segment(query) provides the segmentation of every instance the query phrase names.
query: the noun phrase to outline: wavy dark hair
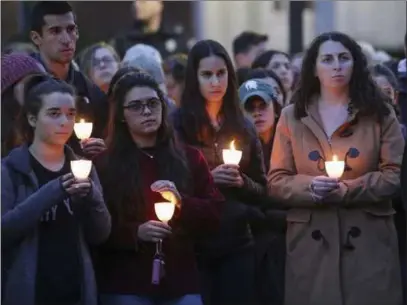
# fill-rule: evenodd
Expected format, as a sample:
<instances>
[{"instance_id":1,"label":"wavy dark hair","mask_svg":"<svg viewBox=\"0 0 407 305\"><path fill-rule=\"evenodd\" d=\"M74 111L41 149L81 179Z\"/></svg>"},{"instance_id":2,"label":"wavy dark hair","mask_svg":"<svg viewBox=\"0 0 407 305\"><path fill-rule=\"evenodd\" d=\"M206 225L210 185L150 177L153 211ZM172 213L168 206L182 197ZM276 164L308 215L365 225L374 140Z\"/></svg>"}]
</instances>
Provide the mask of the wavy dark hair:
<instances>
[{"instance_id":1,"label":"wavy dark hair","mask_svg":"<svg viewBox=\"0 0 407 305\"><path fill-rule=\"evenodd\" d=\"M276 55L280 54L286 56L289 60L290 58L290 56L286 53L281 51L275 50L269 50L265 52L256 57L252 64L252 68L254 69L259 68L267 68L272 58Z\"/></svg>"},{"instance_id":2,"label":"wavy dark hair","mask_svg":"<svg viewBox=\"0 0 407 305\"><path fill-rule=\"evenodd\" d=\"M43 100L44 96L57 92L71 94L76 100L76 93L74 88L66 82L44 74L38 74L30 77L24 82L24 103L19 116L19 135L24 142L29 143L33 141L35 131L29 123L27 117L29 114L37 116L42 107Z\"/></svg>"},{"instance_id":3,"label":"wavy dark hair","mask_svg":"<svg viewBox=\"0 0 407 305\"><path fill-rule=\"evenodd\" d=\"M138 157L144 154L134 142L124 120L124 111L123 106L126 94L134 87L148 87L157 92L162 108L162 123L158 130L155 159L159 164L159 178L173 181L181 192L189 193L190 187L189 171L184 150L176 139L172 128L167 119L167 105L163 95L157 83L149 74L130 68L120 68L112 80L110 91L110 115L108 127L108 135L106 140L107 150L105 154L107 162L103 165L104 179L102 183L105 187L105 197L111 212L121 221L128 213L142 217L145 206L142 195L141 180L143 176L139 171ZM118 176L123 180L117 183ZM137 202L142 204L133 204Z\"/></svg>"},{"instance_id":4,"label":"wavy dark hair","mask_svg":"<svg viewBox=\"0 0 407 305\"><path fill-rule=\"evenodd\" d=\"M357 109L362 116L376 116L380 122L381 120L390 113L389 106L391 102L389 98L385 96L377 86L371 76L368 66L367 60L362 50L355 40L343 33L337 32L328 32L322 34L315 38L306 52L304 57L298 86L292 98L296 120L307 116L307 106L311 103L314 96L320 93L320 81L314 74L315 68L320 46L325 42L330 40L341 43L351 53L354 62L353 69L349 85L349 95L351 103L351 109Z\"/></svg>"},{"instance_id":5,"label":"wavy dark hair","mask_svg":"<svg viewBox=\"0 0 407 305\"><path fill-rule=\"evenodd\" d=\"M201 40L193 46L188 55L188 60L185 81L185 87L181 98L180 115L180 122L185 138L188 143L195 144L202 143L207 139L211 132L211 125L209 117L206 110L206 101L200 92L200 88L198 80L198 69L201 60L211 56L217 56L224 60L228 73L228 86L223 101L220 114L223 118L223 128L231 133L235 133L244 137L249 135L246 131L244 117L239 105L238 90L236 76L232 62L225 48L219 42L211 40Z\"/></svg>"}]
</instances>

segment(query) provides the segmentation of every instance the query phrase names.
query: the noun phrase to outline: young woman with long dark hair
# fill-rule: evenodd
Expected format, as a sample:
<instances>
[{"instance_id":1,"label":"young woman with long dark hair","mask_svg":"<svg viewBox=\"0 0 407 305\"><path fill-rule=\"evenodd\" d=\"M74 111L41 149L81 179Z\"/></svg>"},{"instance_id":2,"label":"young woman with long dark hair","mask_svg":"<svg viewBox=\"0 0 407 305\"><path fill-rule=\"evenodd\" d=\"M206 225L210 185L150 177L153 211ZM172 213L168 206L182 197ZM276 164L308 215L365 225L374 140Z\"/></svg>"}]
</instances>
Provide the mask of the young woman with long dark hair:
<instances>
[{"instance_id":1,"label":"young woman with long dark hair","mask_svg":"<svg viewBox=\"0 0 407 305\"><path fill-rule=\"evenodd\" d=\"M25 85L24 103L20 120L20 131L25 143L11 151L2 162L1 206L2 216L1 222L2 234L2 304L25 304L29 305L74 304L97 305L96 285L88 245L103 242L110 234L110 216L104 203L102 192L96 172L92 170L89 178L83 179L75 178L71 172L70 161L77 159L70 147L65 145L73 132L76 112L75 94L73 88L64 82L45 76L32 77Z\"/></svg>"},{"instance_id":2,"label":"young woman with long dark hair","mask_svg":"<svg viewBox=\"0 0 407 305\"><path fill-rule=\"evenodd\" d=\"M264 193L265 177L261 146L253 125L243 114L240 108L234 69L230 58L223 46L216 41L204 40L197 43L188 54L186 80L180 108L173 116L175 126L179 135L183 141L200 149L208 161L214 180L226 198L226 203L222 213L221 228L219 233L201 242L198 247L205 292L204 298L207 304L251 304L254 284L254 263L253 240L249 227L250 222L256 215L257 210L251 206L259 202L257 198ZM233 140L237 149L242 150L242 158L239 165L224 164L222 157L222 149L228 149Z\"/></svg>"},{"instance_id":3,"label":"young woman with long dark hair","mask_svg":"<svg viewBox=\"0 0 407 305\"><path fill-rule=\"evenodd\" d=\"M294 85L294 72L289 55L281 51L275 50L268 50L256 58L253 63L252 66L253 69L262 68L269 69L276 73L280 79L283 84L286 94L285 105L288 105L290 103Z\"/></svg>"},{"instance_id":4,"label":"young woman with long dark hair","mask_svg":"<svg viewBox=\"0 0 407 305\"><path fill-rule=\"evenodd\" d=\"M366 59L357 43L347 35L337 32L328 32L316 37L305 54L299 87L293 97L294 104L283 109L276 131L268 177L268 187L270 194L290 208L287 218L286 305L340 304L355 305L397 305L402 303L402 299L397 239L393 218L392 200L400 188L400 172L404 143L399 124L389 98L381 92L373 80L368 69ZM343 162L325 163L336 160Z\"/></svg>"},{"instance_id":5,"label":"young woman with long dark hair","mask_svg":"<svg viewBox=\"0 0 407 305\"><path fill-rule=\"evenodd\" d=\"M129 68L123 68L113 78L109 92L111 107L107 145L107 151L96 159L97 168L100 175L106 200L112 216L112 234L106 243L97 249L95 259L97 268L99 288L102 305L149 304L202 305L199 279L194 252L194 242L201 236L218 229L220 210L223 198L215 186L205 159L198 150L179 143L174 136L172 129L167 120L167 105L158 85L152 77L145 73ZM152 285L152 267L156 252L156 243L162 240L162 248L165 255L165 274L158 285ZM154 210L155 203L169 200L176 202L176 210L173 219L167 224L159 221Z\"/></svg>"}]
</instances>

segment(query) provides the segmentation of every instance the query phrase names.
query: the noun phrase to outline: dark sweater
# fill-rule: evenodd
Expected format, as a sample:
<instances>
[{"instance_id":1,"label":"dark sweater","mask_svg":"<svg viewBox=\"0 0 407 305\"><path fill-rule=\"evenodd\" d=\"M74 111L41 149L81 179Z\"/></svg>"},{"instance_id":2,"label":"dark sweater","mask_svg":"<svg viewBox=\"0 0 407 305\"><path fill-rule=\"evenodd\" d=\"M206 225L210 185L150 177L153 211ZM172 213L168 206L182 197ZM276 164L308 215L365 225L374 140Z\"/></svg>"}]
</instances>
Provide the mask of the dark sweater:
<instances>
[{"instance_id":1,"label":"dark sweater","mask_svg":"<svg viewBox=\"0 0 407 305\"><path fill-rule=\"evenodd\" d=\"M186 148L186 154L193 180L194 190L190 197L182 193L182 209L176 211L174 217L169 223L173 230L173 234L163 241L163 251L165 255L165 276L158 287L151 284L152 264L155 251L155 243L139 241L137 234L138 228L144 221L137 221L137 215L126 215L127 223L119 226L117 219L113 216L112 233L107 243L96 251L96 268L100 293L125 294L132 294L148 296L160 296L166 298L178 297L187 294L195 294L200 293L200 288L194 252L194 242L195 234L216 230L218 226L220 210L223 199L221 195L215 187L206 162L201 153L191 148ZM142 192L146 204L145 221L157 220L153 204L162 200L161 196L150 189L151 184L159 179L158 168L156 160L140 153L140 174L142 178ZM101 176L102 186L108 173L103 174L103 165L109 158L104 154L97 158L96 163ZM113 187L105 184L104 188Z\"/></svg>"},{"instance_id":2,"label":"dark sweater","mask_svg":"<svg viewBox=\"0 0 407 305\"><path fill-rule=\"evenodd\" d=\"M198 254L209 257L222 257L249 249L253 246L253 237L249 229L250 223L259 218L263 218L263 215L259 209L262 200L266 194L265 189L266 182L263 156L261 144L254 127L252 123L246 119L244 123L247 131L247 136L238 135L222 126L218 131L214 131L209 135L207 139L201 141L197 139L188 139L186 131L181 123L187 114L183 113L183 109L179 109L172 114L172 120L180 140L201 150L212 170L223 163L222 156L222 148L228 148L231 141L235 140L237 149L242 150L242 158L239 165L244 184L242 188L228 187L219 187L226 200L224 207L221 214L221 225L219 234L208 239L201 243L198 248Z\"/></svg>"}]
</instances>

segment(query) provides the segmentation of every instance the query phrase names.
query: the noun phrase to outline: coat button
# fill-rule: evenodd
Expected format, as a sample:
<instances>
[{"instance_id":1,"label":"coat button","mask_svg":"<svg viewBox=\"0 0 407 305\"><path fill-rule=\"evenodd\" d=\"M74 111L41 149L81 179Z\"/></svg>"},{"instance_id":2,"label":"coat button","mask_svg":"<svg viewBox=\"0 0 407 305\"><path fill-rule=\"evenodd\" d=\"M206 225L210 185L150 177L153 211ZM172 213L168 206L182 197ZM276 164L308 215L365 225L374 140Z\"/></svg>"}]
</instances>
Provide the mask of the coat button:
<instances>
[{"instance_id":1,"label":"coat button","mask_svg":"<svg viewBox=\"0 0 407 305\"><path fill-rule=\"evenodd\" d=\"M346 250L351 251L355 250L355 246L352 244L351 239L352 238L354 239L359 237L361 235L361 231L360 228L356 227L351 227L348 232L346 237L346 241L343 247Z\"/></svg>"}]
</instances>

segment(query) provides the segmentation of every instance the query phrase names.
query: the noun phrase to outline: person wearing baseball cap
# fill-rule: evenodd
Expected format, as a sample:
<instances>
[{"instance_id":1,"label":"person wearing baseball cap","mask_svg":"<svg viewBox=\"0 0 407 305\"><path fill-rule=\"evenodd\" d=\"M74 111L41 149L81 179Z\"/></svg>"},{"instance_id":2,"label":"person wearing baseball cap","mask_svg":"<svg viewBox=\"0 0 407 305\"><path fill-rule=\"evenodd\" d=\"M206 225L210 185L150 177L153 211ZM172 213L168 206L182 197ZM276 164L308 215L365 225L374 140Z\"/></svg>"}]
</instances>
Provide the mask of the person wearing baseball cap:
<instances>
[{"instance_id":1,"label":"person wearing baseball cap","mask_svg":"<svg viewBox=\"0 0 407 305\"><path fill-rule=\"evenodd\" d=\"M277 96L272 86L260 79L251 79L242 84L239 89L239 96L244 113L252 120L263 143L269 143L272 139L274 126L275 126L276 119L279 115L276 110Z\"/></svg>"},{"instance_id":2,"label":"person wearing baseball cap","mask_svg":"<svg viewBox=\"0 0 407 305\"><path fill-rule=\"evenodd\" d=\"M256 265L255 270L256 292L256 300L258 304L283 304L284 290L285 241L286 220L286 212L283 207L270 198L264 196L260 206L265 218L251 223L251 228L255 241ZM262 143L264 163L267 172L268 172L273 142L274 133L281 110L278 100L278 95L274 88L268 83L261 79L250 79L242 84L239 89L239 96L242 108L245 114L254 124Z\"/></svg>"}]
</instances>

